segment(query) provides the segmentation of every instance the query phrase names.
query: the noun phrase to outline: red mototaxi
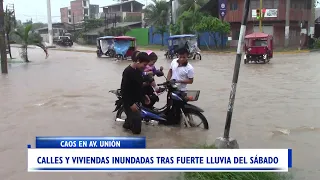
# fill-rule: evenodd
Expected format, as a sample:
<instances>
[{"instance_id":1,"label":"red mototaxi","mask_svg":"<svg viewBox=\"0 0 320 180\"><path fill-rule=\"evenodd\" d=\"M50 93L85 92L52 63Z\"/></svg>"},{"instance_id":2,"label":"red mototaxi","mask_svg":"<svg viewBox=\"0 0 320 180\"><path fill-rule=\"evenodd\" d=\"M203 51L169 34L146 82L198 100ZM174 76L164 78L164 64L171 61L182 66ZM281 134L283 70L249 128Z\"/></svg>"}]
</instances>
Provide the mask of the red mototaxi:
<instances>
[{"instance_id":1,"label":"red mototaxi","mask_svg":"<svg viewBox=\"0 0 320 180\"><path fill-rule=\"evenodd\" d=\"M258 63L259 62L268 63L273 56L273 36L271 35L259 32L254 32L256 33L249 34L245 36L245 44L244 49L245 53L244 58L244 63L246 64L250 62L254 62Z\"/></svg>"}]
</instances>

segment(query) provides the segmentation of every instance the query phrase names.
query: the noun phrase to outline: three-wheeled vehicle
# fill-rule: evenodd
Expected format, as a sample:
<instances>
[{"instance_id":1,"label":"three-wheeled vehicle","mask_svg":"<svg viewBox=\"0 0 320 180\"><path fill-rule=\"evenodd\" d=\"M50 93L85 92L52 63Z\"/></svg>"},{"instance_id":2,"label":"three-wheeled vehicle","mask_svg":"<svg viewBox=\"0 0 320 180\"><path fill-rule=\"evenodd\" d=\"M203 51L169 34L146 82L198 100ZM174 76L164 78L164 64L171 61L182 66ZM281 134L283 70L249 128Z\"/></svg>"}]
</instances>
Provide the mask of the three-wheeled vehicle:
<instances>
[{"instance_id":1,"label":"three-wheeled vehicle","mask_svg":"<svg viewBox=\"0 0 320 180\"><path fill-rule=\"evenodd\" d=\"M136 39L135 37L125 36L118 36L114 38L115 45L114 47L116 55L114 56L119 60L126 60L127 58L132 56L132 54L136 49Z\"/></svg>"},{"instance_id":2,"label":"three-wheeled vehicle","mask_svg":"<svg viewBox=\"0 0 320 180\"><path fill-rule=\"evenodd\" d=\"M105 37L101 37L97 38L97 49L96 54L97 52L97 57L102 57L100 56L104 55L108 57L112 57L111 58L115 57L114 42L114 36L103 36Z\"/></svg>"},{"instance_id":3,"label":"three-wheeled vehicle","mask_svg":"<svg viewBox=\"0 0 320 180\"><path fill-rule=\"evenodd\" d=\"M271 35L259 32L254 32L256 33L249 34L245 36L245 44L244 49L245 53L244 58L244 63L246 64L253 61L253 62L257 63L259 62L268 63L273 56L273 36Z\"/></svg>"},{"instance_id":4,"label":"three-wheeled vehicle","mask_svg":"<svg viewBox=\"0 0 320 180\"><path fill-rule=\"evenodd\" d=\"M179 49L184 47L188 49L190 54L189 53L189 58L200 60L201 60L201 57L200 50L198 47L197 40L197 36L192 34L184 34L182 35L174 35L169 37L168 40L168 49L165 54L165 57L168 59L172 59L177 56L177 52Z\"/></svg>"}]
</instances>

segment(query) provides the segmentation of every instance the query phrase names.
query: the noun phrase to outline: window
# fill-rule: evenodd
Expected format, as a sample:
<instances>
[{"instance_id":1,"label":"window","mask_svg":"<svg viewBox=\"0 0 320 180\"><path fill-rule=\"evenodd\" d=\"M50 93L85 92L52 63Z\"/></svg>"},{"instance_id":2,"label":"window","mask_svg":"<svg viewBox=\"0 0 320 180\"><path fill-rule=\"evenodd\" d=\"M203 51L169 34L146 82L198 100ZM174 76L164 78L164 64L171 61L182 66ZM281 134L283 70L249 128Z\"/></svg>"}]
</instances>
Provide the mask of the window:
<instances>
[{"instance_id":1,"label":"window","mask_svg":"<svg viewBox=\"0 0 320 180\"><path fill-rule=\"evenodd\" d=\"M85 6L87 6L87 1L85 0L83 0L83 6L87 7Z\"/></svg>"},{"instance_id":2,"label":"window","mask_svg":"<svg viewBox=\"0 0 320 180\"><path fill-rule=\"evenodd\" d=\"M71 18L68 18L68 22L71 23Z\"/></svg>"},{"instance_id":3,"label":"window","mask_svg":"<svg viewBox=\"0 0 320 180\"><path fill-rule=\"evenodd\" d=\"M84 9L84 15L88 15L89 14L89 10L88 9Z\"/></svg>"},{"instance_id":4,"label":"window","mask_svg":"<svg viewBox=\"0 0 320 180\"><path fill-rule=\"evenodd\" d=\"M68 10L68 15L71 15L71 10Z\"/></svg>"},{"instance_id":5,"label":"window","mask_svg":"<svg viewBox=\"0 0 320 180\"><path fill-rule=\"evenodd\" d=\"M230 6L230 10L237 10L238 8L237 0L233 0L232 2L231 0Z\"/></svg>"}]
</instances>

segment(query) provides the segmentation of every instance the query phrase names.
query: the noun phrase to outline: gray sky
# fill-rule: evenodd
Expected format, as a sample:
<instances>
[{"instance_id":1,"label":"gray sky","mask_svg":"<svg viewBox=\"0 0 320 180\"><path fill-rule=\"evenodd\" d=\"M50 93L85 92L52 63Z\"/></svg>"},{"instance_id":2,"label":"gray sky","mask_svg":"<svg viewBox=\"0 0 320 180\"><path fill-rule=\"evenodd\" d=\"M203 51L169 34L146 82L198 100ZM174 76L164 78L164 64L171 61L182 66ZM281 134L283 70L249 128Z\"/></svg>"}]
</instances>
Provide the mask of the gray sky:
<instances>
[{"instance_id":1,"label":"gray sky","mask_svg":"<svg viewBox=\"0 0 320 180\"><path fill-rule=\"evenodd\" d=\"M47 0L30 0L32 1L24 0L4 0L4 4L5 6L9 3L14 3L16 12L16 15L17 19L24 21L23 22L27 20L32 18L33 22L47 22ZM70 1L68 0L51 0L51 9L52 21L55 22L60 22L60 8L62 7L66 7L70 6ZM98 4L100 7L115 3L117 2L113 0L90 0L91 5L92 4ZM146 1L147 3L152 2L149 0L137 0L145 5ZM317 6L320 7L320 5Z\"/></svg>"},{"instance_id":2,"label":"gray sky","mask_svg":"<svg viewBox=\"0 0 320 180\"><path fill-rule=\"evenodd\" d=\"M47 22L47 0L30 0L32 1L24 0L4 0L4 8L9 3L14 4L16 12L16 16L18 20L22 20L23 22L27 20L32 18L33 22ZM66 7L70 6L70 0L51 0L51 9L52 21L55 22L60 22L60 8L62 7ZM90 4L98 4L100 7L112 4L117 3L117 1L109 0L90 0ZM137 0L145 5L146 1L146 0ZM148 1L151 2L150 0Z\"/></svg>"}]
</instances>

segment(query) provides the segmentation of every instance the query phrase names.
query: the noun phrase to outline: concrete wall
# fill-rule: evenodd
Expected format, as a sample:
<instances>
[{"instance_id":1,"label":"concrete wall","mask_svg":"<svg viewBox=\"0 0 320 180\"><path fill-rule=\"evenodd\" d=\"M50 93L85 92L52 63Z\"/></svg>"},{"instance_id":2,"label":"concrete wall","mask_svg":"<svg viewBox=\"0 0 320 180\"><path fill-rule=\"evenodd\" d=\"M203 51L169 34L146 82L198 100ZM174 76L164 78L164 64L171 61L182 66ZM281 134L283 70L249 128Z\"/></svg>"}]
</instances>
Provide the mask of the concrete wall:
<instances>
[{"instance_id":1,"label":"concrete wall","mask_svg":"<svg viewBox=\"0 0 320 180\"><path fill-rule=\"evenodd\" d=\"M82 4L82 0L75 0L77 1L72 1L70 2L71 6L71 23L77 23L83 20L84 18L83 11L84 9ZM74 16L74 22L73 19L73 14Z\"/></svg>"},{"instance_id":2,"label":"concrete wall","mask_svg":"<svg viewBox=\"0 0 320 180\"><path fill-rule=\"evenodd\" d=\"M68 23L68 7L63 7L65 8L60 8L60 10L61 22Z\"/></svg>"},{"instance_id":3,"label":"concrete wall","mask_svg":"<svg viewBox=\"0 0 320 180\"><path fill-rule=\"evenodd\" d=\"M145 46L149 44L149 35L148 37L149 29L147 28L133 28L135 29L131 29L128 33L127 31L126 36L130 36L135 37L137 41L136 41L138 46Z\"/></svg>"}]
</instances>

